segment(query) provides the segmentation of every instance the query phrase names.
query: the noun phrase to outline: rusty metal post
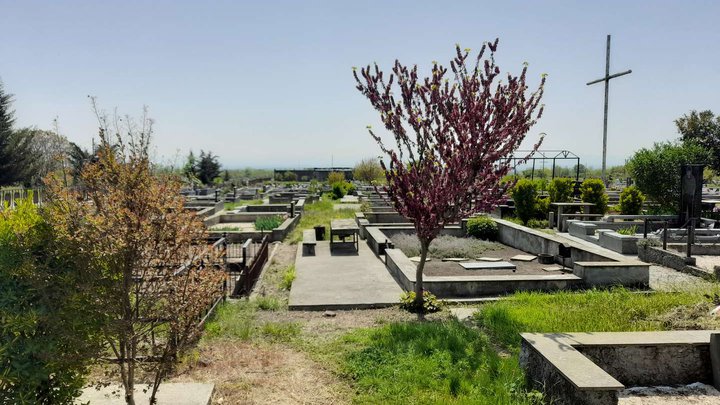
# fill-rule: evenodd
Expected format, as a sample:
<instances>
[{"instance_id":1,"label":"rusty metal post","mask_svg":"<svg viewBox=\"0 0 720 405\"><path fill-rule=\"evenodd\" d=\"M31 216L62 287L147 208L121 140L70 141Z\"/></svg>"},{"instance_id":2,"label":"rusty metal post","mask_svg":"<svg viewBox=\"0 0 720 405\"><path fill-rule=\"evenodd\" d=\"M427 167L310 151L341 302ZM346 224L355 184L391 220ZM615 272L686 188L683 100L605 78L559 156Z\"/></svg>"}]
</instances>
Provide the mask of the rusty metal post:
<instances>
[{"instance_id":1,"label":"rusty metal post","mask_svg":"<svg viewBox=\"0 0 720 405\"><path fill-rule=\"evenodd\" d=\"M690 258L691 256L691 244L692 246L691 235L693 226L692 221L688 224L687 229L687 236L686 253L686 257Z\"/></svg>"}]
</instances>

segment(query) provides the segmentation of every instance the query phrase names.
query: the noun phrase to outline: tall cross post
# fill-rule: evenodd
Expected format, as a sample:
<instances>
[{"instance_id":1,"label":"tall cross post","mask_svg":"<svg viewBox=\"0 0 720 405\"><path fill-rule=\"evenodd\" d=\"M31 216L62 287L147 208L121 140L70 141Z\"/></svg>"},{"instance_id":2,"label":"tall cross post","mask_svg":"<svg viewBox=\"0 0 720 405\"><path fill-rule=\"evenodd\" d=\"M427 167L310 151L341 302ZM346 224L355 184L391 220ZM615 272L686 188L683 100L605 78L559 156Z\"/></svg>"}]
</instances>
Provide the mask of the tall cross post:
<instances>
[{"instance_id":1,"label":"tall cross post","mask_svg":"<svg viewBox=\"0 0 720 405\"><path fill-rule=\"evenodd\" d=\"M607 145L607 133L608 111L609 80L615 78L632 73L632 70L629 70L611 75L610 74L610 53L611 35L607 34L606 61L605 77L586 83L590 85L601 82L605 83L604 111L603 134L603 145L602 168L602 180L607 186L606 167Z\"/></svg>"}]
</instances>

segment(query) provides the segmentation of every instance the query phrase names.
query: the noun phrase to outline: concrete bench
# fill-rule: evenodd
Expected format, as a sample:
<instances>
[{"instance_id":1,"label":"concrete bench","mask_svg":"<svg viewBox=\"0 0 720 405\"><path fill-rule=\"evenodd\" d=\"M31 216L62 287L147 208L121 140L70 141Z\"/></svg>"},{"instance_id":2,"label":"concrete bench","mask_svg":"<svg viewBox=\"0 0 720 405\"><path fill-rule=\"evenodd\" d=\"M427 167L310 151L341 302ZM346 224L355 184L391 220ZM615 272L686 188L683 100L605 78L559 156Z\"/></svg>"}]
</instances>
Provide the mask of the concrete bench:
<instances>
[{"instance_id":1,"label":"concrete bench","mask_svg":"<svg viewBox=\"0 0 720 405\"><path fill-rule=\"evenodd\" d=\"M308 229L303 231L303 240L302 244L303 248L303 252L308 255L315 255L315 247L317 243L314 229Z\"/></svg>"}]
</instances>

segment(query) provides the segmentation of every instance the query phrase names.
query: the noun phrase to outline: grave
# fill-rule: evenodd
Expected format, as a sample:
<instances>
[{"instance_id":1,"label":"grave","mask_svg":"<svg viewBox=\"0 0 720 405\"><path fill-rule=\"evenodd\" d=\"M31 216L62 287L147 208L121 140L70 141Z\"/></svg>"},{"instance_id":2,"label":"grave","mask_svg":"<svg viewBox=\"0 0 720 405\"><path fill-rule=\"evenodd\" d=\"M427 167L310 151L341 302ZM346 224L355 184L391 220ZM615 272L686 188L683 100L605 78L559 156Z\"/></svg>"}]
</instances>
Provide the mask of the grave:
<instances>
[{"instance_id":1,"label":"grave","mask_svg":"<svg viewBox=\"0 0 720 405\"><path fill-rule=\"evenodd\" d=\"M468 270L481 270L504 269L508 269L515 270L516 266L511 263L503 261L496 262L464 262L459 265Z\"/></svg>"},{"instance_id":2,"label":"grave","mask_svg":"<svg viewBox=\"0 0 720 405\"><path fill-rule=\"evenodd\" d=\"M632 387L679 386L696 383L713 384L713 369L720 370L720 365L711 361L710 350L711 335L720 331L669 331L665 332L626 332L558 333L552 334L522 333L520 363L525 372L528 383L531 387L543 391L550 402L560 405L617 405L620 394L627 394L627 389Z\"/></svg>"}]
</instances>

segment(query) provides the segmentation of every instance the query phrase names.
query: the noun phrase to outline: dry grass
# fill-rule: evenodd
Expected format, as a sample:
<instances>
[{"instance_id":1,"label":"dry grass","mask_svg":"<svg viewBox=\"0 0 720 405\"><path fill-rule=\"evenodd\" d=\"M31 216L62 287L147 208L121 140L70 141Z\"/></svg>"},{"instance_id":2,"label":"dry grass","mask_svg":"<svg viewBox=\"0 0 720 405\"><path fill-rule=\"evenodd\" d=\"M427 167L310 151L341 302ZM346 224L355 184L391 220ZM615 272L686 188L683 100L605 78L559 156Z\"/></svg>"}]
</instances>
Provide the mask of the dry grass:
<instances>
[{"instance_id":1,"label":"dry grass","mask_svg":"<svg viewBox=\"0 0 720 405\"><path fill-rule=\"evenodd\" d=\"M214 340L211 344L200 346L196 357L187 361L172 382L199 381L215 383L214 404L341 404L348 403L348 387L342 383L331 373L299 351L278 344L270 345L242 341Z\"/></svg>"}]
</instances>

